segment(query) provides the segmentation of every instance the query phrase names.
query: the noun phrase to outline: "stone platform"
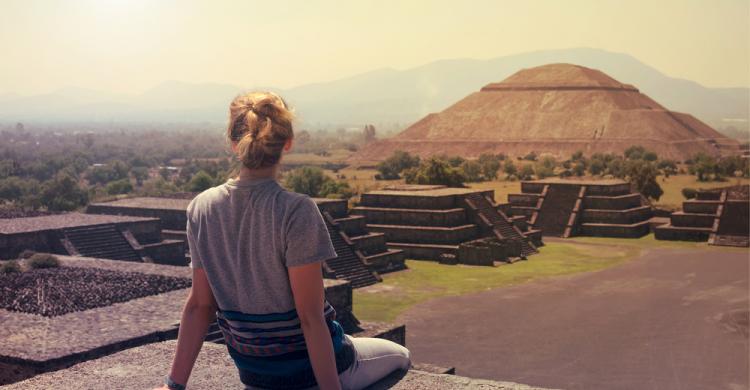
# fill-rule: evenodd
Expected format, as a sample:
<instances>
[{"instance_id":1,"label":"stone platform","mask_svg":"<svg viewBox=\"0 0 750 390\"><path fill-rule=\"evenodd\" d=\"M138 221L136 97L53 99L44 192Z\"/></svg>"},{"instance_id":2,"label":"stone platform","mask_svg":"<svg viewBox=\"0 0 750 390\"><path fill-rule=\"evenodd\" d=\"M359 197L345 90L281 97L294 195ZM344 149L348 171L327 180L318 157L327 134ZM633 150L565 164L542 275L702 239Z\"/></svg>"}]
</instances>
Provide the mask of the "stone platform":
<instances>
[{"instance_id":1,"label":"stone platform","mask_svg":"<svg viewBox=\"0 0 750 390\"><path fill-rule=\"evenodd\" d=\"M431 260L438 260L442 254L457 255L459 246L464 243L487 237L518 240L523 242L522 251L515 256L525 256L536 253L536 246L541 245L541 232L529 228L524 217L510 218L494 204L494 191L429 185L398 185L362 194L359 206L352 208L351 214L361 216L367 219L367 228L372 232L383 234L389 248L403 250L408 258Z\"/></svg>"},{"instance_id":2,"label":"stone platform","mask_svg":"<svg viewBox=\"0 0 750 390\"><path fill-rule=\"evenodd\" d=\"M349 280L355 288L373 284L379 280L379 274L406 269L404 262L405 258L403 251L387 247L384 233L369 231L365 217L360 215L348 215L348 200L314 198L325 220L338 257L326 262L327 273L332 277Z\"/></svg>"},{"instance_id":3,"label":"stone platform","mask_svg":"<svg viewBox=\"0 0 750 390\"><path fill-rule=\"evenodd\" d=\"M185 230L187 221L186 216L186 209L191 200L187 199L162 198L158 197L135 197L133 198L127 198L109 202L93 203L88 206L86 212L90 214L124 215L141 217L160 218L163 229L170 230Z\"/></svg>"},{"instance_id":4,"label":"stone platform","mask_svg":"<svg viewBox=\"0 0 750 390\"><path fill-rule=\"evenodd\" d=\"M181 289L97 308L50 317L17 312L0 309L0 385L16 381L42 373L63 368L139 345L176 338L183 306L190 289ZM402 345L406 343L405 325L358 321L353 314L352 288L349 281L324 279L326 299L335 307L338 319L347 333L359 337L377 337L391 340ZM69 256L59 256L62 266L106 269L114 271L131 272L187 278L191 278L192 270L186 267L151 264L130 263L119 261ZM214 323L206 338L207 341L224 342Z\"/></svg>"},{"instance_id":5,"label":"stone platform","mask_svg":"<svg viewBox=\"0 0 750 390\"><path fill-rule=\"evenodd\" d=\"M169 369L176 345L176 341L167 341L130 349L108 356L76 365L66 369L41 375L3 388L9 390L37 390L54 388L65 389L150 389L161 385L162 379ZM540 388L514 383L474 379L452 375L433 374L422 371L411 370L407 373L395 373L372 386L368 389L421 390L477 389L494 390L541 390ZM188 384L188 389L242 388L236 369L224 346L205 342L197 359Z\"/></svg>"},{"instance_id":6,"label":"stone platform","mask_svg":"<svg viewBox=\"0 0 750 390\"><path fill-rule=\"evenodd\" d=\"M696 198L684 201L682 210L671 214L668 223L655 227L654 230L656 239L663 240L706 241L712 245L748 247L750 243L750 203L748 186L733 186L731 187L699 191Z\"/></svg>"},{"instance_id":7,"label":"stone platform","mask_svg":"<svg viewBox=\"0 0 750 390\"><path fill-rule=\"evenodd\" d=\"M58 369L131 347L176 337L183 304L190 289L181 289L92 309L51 317L11 311L0 309L0 384L7 381L32 376L38 373ZM185 267L119 261L68 256L59 256L62 266L106 269L107 270L189 278L191 271Z\"/></svg>"},{"instance_id":8,"label":"stone platform","mask_svg":"<svg viewBox=\"0 0 750 390\"><path fill-rule=\"evenodd\" d=\"M652 216L652 209L642 198L641 194L632 191L628 182L613 179L605 180L568 180L553 178L543 180L525 181L521 183L521 194L508 194L508 204L500 206L512 216L524 216L528 218L528 223L547 236L568 237L577 235L592 236L636 238L648 234L650 230L649 220Z\"/></svg>"},{"instance_id":9,"label":"stone platform","mask_svg":"<svg viewBox=\"0 0 750 390\"><path fill-rule=\"evenodd\" d=\"M79 255L142 262L152 262L182 265L186 264L184 256L184 242L177 240L163 240L161 234L161 220L157 218L131 216L86 214L73 212L46 216L0 219L0 258L8 259L15 258L25 249L67 255Z\"/></svg>"}]
</instances>

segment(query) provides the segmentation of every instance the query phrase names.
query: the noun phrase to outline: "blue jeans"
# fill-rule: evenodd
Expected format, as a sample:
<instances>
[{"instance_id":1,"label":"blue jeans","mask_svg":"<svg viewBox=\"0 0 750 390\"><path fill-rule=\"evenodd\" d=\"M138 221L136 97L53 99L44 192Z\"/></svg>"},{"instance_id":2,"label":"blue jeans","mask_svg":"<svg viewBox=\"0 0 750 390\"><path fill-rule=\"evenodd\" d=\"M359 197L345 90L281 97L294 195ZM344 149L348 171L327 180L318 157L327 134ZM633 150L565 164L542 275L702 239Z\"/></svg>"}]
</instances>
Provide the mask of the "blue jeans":
<instances>
[{"instance_id":1,"label":"blue jeans","mask_svg":"<svg viewBox=\"0 0 750 390\"><path fill-rule=\"evenodd\" d=\"M360 390L377 382L397 370L406 370L411 366L409 350L402 346L389 340L374 338L357 338L346 335L353 344L355 351L355 360L349 368L338 375L343 390ZM247 385L245 390L255 390L256 388ZM306 390L317 390L316 386Z\"/></svg>"}]
</instances>

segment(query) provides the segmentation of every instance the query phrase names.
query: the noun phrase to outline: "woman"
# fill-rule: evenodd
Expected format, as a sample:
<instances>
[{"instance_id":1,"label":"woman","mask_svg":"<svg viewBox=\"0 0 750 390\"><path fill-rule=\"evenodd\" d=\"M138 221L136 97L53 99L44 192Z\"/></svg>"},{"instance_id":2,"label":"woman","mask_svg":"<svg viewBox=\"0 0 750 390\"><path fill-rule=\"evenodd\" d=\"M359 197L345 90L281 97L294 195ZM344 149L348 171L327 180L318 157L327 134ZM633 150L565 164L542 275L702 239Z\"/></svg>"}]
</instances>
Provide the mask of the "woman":
<instances>
[{"instance_id":1,"label":"woman","mask_svg":"<svg viewBox=\"0 0 750 390\"><path fill-rule=\"evenodd\" d=\"M396 370L410 367L409 350L397 344L383 339L353 338L344 334L341 325L334 320L335 312L324 296L321 262L336 256L322 216L316 205L309 197L284 190L276 180L282 152L291 149L293 139L292 114L280 97L272 93L256 92L236 97L231 104L227 138L242 164L239 175L198 195L188 206L187 234L193 272L193 285L183 311L176 351L171 370L162 389L182 389L187 382L209 325L217 319L230 354L239 370L241 382L249 389L262 388L301 389L318 387L322 389L362 389Z\"/></svg>"}]
</instances>

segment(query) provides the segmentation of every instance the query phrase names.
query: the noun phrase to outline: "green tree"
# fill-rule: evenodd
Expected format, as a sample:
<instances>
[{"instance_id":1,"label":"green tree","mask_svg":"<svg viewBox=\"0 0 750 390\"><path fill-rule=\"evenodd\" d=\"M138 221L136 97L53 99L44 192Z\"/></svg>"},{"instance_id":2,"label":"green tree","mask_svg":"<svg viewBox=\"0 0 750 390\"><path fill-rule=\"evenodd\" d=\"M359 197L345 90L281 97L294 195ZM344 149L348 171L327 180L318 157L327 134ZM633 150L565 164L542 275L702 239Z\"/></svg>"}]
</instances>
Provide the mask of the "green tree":
<instances>
[{"instance_id":1,"label":"green tree","mask_svg":"<svg viewBox=\"0 0 750 390\"><path fill-rule=\"evenodd\" d=\"M481 154L477 160L481 167L481 173L485 180L495 180L498 176L498 172L500 168L500 161L504 160L505 156L501 154L499 155L485 154Z\"/></svg>"},{"instance_id":2,"label":"green tree","mask_svg":"<svg viewBox=\"0 0 750 390\"><path fill-rule=\"evenodd\" d=\"M395 151L392 156L379 163L376 168L379 172L379 176L376 177L376 179L388 180L399 179L401 174L404 170L418 166L420 162L419 156L415 156L403 151Z\"/></svg>"},{"instance_id":3,"label":"green tree","mask_svg":"<svg viewBox=\"0 0 750 390\"><path fill-rule=\"evenodd\" d=\"M42 187L41 200L42 204L46 206L48 210L55 211L69 211L74 210L88 203L88 195L86 191L80 187L76 179L68 171L61 171L52 179L43 183Z\"/></svg>"},{"instance_id":4,"label":"green tree","mask_svg":"<svg viewBox=\"0 0 750 390\"><path fill-rule=\"evenodd\" d=\"M482 181L482 165L478 161L470 160L466 160L461 164L460 169L461 173L463 174L468 182L477 182Z\"/></svg>"},{"instance_id":5,"label":"green tree","mask_svg":"<svg viewBox=\"0 0 750 390\"><path fill-rule=\"evenodd\" d=\"M107 183L105 188L106 192L110 195L126 194L132 192L133 188L132 184L131 184L129 179L122 179Z\"/></svg>"},{"instance_id":6,"label":"green tree","mask_svg":"<svg viewBox=\"0 0 750 390\"><path fill-rule=\"evenodd\" d=\"M411 184L422 184L445 185L451 187L464 187L463 183L466 181L466 177L457 169L453 167L446 161L435 157L432 157L421 163L419 167L412 168L404 172L405 182Z\"/></svg>"},{"instance_id":7,"label":"green tree","mask_svg":"<svg viewBox=\"0 0 750 390\"><path fill-rule=\"evenodd\" d=\"M301 193L313 197L318 197L325 182L331 180L319 167L305 166L303 167L297 168L287 173L284 177L285 186L295 192Z\"/></svg>"},{"instance_id":8,"label":"green tree","mask_svg":"<svg viewBox=\"0 0 750 390\"><path fill-rule=\"evenodd\" d=\"M532 179L534 174L534 170L531 164L523 164L520 170L518 175L521 180L530 180Z\"/></svg>"},{"instance_id":9,"label":"green tree","mask_svg":"<svg viewBox=\"0 0 750 390\"><path fill-rule=\"evenodd\" d=\"M654 163L644 160L637 160L631 161L627 164L627 177L631 184L635 187L638 192L647 197L658 201L663 194L663 191L657 181L657 177L659 172Z\"/></svg>"},{"instance_id":10,"label":"green tree","mask_svg":"<svg viewBox=\"0 0 750 390\"><path fill-rule=\"evenodd\" d=\"M136 180L136 182L138 186L142 186L144 181L149 177L149 168L145 166L136 166L131 169L131 172L133 176Z\"/></svg>"},{"instance_id":11,"label":"green tree","mask_svg":"<svg viewBox=\"0 0 750 390\"><path fill-rule=\"evenodd\" d=\"M188 191L197 192L201 192L212 187L214 181L213 177L206 172L202 170L196 173L190 180L187 186Z\"/></svg>"},{"instance_id":12,"label":"green tree","mask_svg":"<svg viewBox=\"0 0 750 390\"><path fill-rule=\"evenodd\" d=\"M512 160L508 159L506 159L503 168L504 173L506 173L508 179L509 178L516 175L517 173L517 169L515 165Z\"/></svg>"}]
</instances>

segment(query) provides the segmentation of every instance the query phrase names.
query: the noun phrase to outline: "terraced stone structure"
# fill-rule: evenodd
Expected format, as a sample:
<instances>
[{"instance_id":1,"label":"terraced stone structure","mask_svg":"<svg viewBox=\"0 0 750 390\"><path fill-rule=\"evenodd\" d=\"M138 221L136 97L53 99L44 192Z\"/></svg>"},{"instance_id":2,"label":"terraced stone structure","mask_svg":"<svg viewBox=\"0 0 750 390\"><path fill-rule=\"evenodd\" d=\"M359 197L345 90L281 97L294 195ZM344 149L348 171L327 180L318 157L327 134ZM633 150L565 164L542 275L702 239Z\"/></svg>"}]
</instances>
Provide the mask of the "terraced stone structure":
<instances>
[{"instance_id":1,"label":"terraced stone structure","mask_svg":"<svg viewBox=\"0 0 750 390\"><path fill-rule=\"evenodd\" d=\"M86 213L93 214L120 215L153 218L157 218L161 220L162 228L162 233L166 238L175 239L186 241L185 230L187 221L186 214L186 209L192 198L138 197L126 198L108 202L94 203L90 204L87 208Z\"/></svg>"},{"instance_id":2,"label":"terraced stone structure","mask_svg":"<svg viewBox=\"0 0 750 390\"><path fill-rule=\"evenodd\" d=\"M373 284L380 280L379 274L406 269L404 262L405 258L402 250L387 248L384 233L368 231L365 217L361 215L348 215L348 201L342 200L316 198L315 201L322 213L338 256L336 259L328 260L325 264L325 270L327 275L334 278L349 280L355 288Z\"/></svg>"},{"instance_id":3,"label":"terraced stone structure","mask_svg":"<svg viewBox=\"0 0 750 390\"><path fill-rule=\"evenodd\" d=\"M530 229L524 216L510 218L494 203L494 191L424 185L399 185L362 194L360 205L351 209L350 213L367 217L366 227L372 232L383 234L389 248L403 250L408 258L416 259L437 260L444 254L457 255L460 244L486 237L494 237L501 240L519 240L518 251L511 256L527 256L537 252L537 246L541 245L541 231L534 229Z\"/></svg>"},{"instance_id":4,"label":"terraced stone structure","mask_svg":"<svg viewBox=\"0 0 750 390\"><path fill-rule=\"evenodd\" d=\"M135 262L152 262L165 264L186 265L184 241L172 239L163 239L160 219L156 218L108 215L98 215L78 213L68 213L42 216L0 219L0 258L8 259L17 257L25 249L36 251L67 255L96 257Z\"/></svg>"},{"instance_id":5,"label":"terraced stone structure","mask_svg":"<svg viewBox=\"0 0 750 390\"><path fill-rule=\"evenodd\" d=\"M569 237L577 235L590 236L634 238L646 235L650 232L649 220L652 216L651 206L647 204L640 193L631 191L630 184L620 180L585 181L555 179L545 179L521 182L521 194L509 194L508 203L500 206L509 216L528 218L528 224L546 236Z\"/></svg>"},{"instance_id":6,"label":"terraced stone structure","mask_svg":"<svg viewBox=\"0 0 750 390\"><path fill-rule=\"evenodd\" d=\"M158 294L142 296L139 291L120 291L122 295L137 297L116 303L100 304L87 310L68 312L61 315L50 316L0 309L0 375L0 385L15 382L44 372L56 370L139 345L176 338L183 306L189 292L188 288L179 288ZM354 315L351 283L344 280L324 279L326 299L334 306L338 320L344 328L346 333L360 337L376 337L388 339L403 345L406 341L405 326L401 324L359 321ZM151 264L135 264L112 260L60 255L61 269L80 268L125 275L136 273L146 276L184 280L183 286L190 287L191 270L185 267ZM215 322L206 336L206 341L223 344L223 338ZM70 284L79 286L96 283L92 280L82 280ZM95 291L98 286L87 286Z\"/></svg>"},{"instance_id":7,"label":"terraced stone structure","mask_svg":"<svg viewBox=\"0 0 750 390\"><path fill-rule=\"evenodd\" d=\"M377 283L380 279L379 274L404 269L404 257L401 251L387 248L381 235L368 232L362 216L348 216L347 211L347 202L343 200L317 198L315 201L325 218L331 239L338 254L337 258L325 262L325 276L329 278L350 280L355 288ZM162 232L165 237L186 242L186 210L191 198L178 199L151 197L135 197L109 202L92 204L87 209L87 213L120 215L159 218L167 229ZM186 252L185 256L189 261L190 253ZM186 244L184 251L190 251Z\"/></svg>"},{"instance_id":8,"label":"terraced stone structure","mask_svg":"<svg viewBox=\"0 0 750 390\"><path fill-rule=\"evenodd\" d=\"M135 346L176 337L183 304L187 296L190 284L190 270L185 267L70 256L59 256L61 267L27 272L43 271L50 277L42 276L38 281L42 286L54 282L54 272L63 271L68 278L78 270L98 271L128 279L140 279L155 288L161 288L164 277L180 281L177 289L143 296L143 285L136 283L122 283L116 293L116 303L111 298L112 291L102 291L100 279L83 276L64 285L69 289L78 289L82 291L70 291L70 298L66 299L59 291L41 295L41 305L55 316L0 308L0 374L0 385L14 382L44 372L58 369ZM65 312L70 300L80 294L95 295L87 297L95 304L70 312ZM139 274L143 277L134 278L132 274ZM63 310L55 309L59 305Z\"/></svg>"},{"instance_id":9,"label":"terraced stone structure","mask_svg":"<svg viewBox=\"0 0 750 390\"><path fill-rule=\"evenodd\" d=\"M531 152L551 154L564 159L577 151L582 151L587 155L595 153L612 153L621 154L632 145L640 145L656 152L660 157L683 161L700 152L715 156L724 155L739 155L741 151L739 142L724 135L689 114L671 111L642 93L635 87L616 80L600 71L573 64L551 64L520 70L501 82L489 84L440 112L429 114L395 136L369 144L353 156L351 162L358 165L371 165L388 157L396 150L402 150L422 157L443 154L474 158L484 153L523 156Z\"/></svg>"},{"instance_id":10,"label":"terraced stone structure","mask_svg":"<svg viewBox=\"0 0 750 390\"><path fill-rule=\"evenodd\" d=\"M698 191L696 198L684 201L682 210L670 214L670 222L655 228L655 238L662 240L706 241L711 245L748 247L750 242L750 187L746 185Z\"/></svg>"}]
</instances>

